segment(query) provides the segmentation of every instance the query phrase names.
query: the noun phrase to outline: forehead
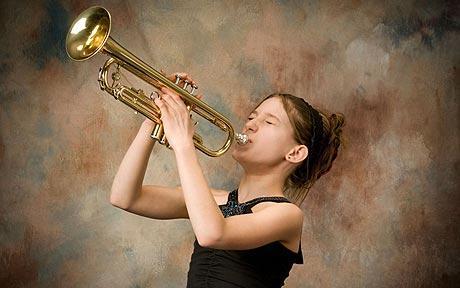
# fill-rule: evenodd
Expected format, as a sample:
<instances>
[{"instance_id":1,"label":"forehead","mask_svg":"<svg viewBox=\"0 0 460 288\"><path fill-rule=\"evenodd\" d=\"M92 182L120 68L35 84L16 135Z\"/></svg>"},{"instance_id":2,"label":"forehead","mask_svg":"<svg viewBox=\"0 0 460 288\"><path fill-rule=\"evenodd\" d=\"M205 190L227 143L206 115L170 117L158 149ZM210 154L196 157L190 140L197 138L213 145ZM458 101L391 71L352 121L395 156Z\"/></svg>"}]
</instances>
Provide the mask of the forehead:
<instances>
[{"instance_id":1,"label":"forehead","mask_svg":"<svg viewBox=\"0 0 460 288\"><path fill-rule=\"evenodd\" d=\"M285 110L284 109L282 101L279 97L273 97L263 101L259 106L254 109L255 110L256 110L260 113L269 113L273 114L280 119L283 123L288 124L289 124L289 120Z\"/></svg>"}]
</instances>

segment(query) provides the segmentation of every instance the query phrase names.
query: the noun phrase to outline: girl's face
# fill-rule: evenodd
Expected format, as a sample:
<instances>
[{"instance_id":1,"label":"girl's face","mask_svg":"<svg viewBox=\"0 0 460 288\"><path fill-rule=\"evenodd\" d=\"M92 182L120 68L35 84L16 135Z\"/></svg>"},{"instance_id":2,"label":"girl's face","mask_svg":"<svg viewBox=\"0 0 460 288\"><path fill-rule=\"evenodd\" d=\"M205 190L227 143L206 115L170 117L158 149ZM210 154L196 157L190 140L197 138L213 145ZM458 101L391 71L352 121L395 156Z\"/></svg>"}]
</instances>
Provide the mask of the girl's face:
<instances>
[{"instance_id":1,"label":"girl's face","mask_svg":"<svg viewBox=\"0 0 460 288\"><path fill-rule=\"evenodd\" d=\"M297 144L294 139L292 127L281 100L279 97L272 97L264 101L254 110L249 115L243 129L243 133L247 134L249 138L249 142L245 145L236 145L232 153L232 157L240 163L243 167L260 170L266 170L274 167L285 161L285 157L292 148Z\"/></svg>"}]
</instances>

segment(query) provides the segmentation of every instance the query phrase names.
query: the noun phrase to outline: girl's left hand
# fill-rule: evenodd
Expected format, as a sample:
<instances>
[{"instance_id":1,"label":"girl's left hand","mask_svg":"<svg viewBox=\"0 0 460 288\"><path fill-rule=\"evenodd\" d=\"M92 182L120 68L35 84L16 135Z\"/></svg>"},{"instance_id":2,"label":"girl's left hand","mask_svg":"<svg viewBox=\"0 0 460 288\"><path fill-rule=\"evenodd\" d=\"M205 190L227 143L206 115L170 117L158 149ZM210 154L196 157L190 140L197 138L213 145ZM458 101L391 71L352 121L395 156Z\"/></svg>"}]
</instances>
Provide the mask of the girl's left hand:
<instances>
[{"instance_id":1,"label":"girl's left hand","mask_svg":"<svg viewBox=\"0 0 460 288\"><path fill-rule=\"evenodd\" d=\"M180 96L175 92L164 86L159 93L158 91L159 97L154 99L155 104L158 106L161 112L161 118L163 125L166 138L169 144L176 153L179 149L194 147L193 138L195 131L194 123L192 124L190 113Z\"/></svg>"}]
</instances>

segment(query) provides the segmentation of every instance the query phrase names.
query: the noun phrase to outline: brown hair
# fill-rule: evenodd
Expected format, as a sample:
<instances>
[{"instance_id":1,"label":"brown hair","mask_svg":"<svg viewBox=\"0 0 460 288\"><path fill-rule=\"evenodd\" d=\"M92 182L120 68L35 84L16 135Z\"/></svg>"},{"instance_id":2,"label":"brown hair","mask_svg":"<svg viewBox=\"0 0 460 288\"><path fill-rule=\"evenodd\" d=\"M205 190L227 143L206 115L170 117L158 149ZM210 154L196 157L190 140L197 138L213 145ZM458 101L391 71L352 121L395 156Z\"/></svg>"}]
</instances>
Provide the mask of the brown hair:
<instances>
[{"instance_id":1,"label":"brown hair","mask_svg":"<svg viewBox=\"0 0 460 288\"><path fill-rule=\"evenodd\" d=\"M312 107L308 102L303 99L289 94L275 93L268 96L260 102L258 106L264 101L270 98L275 97L280 98L293 128L295 141L308 147L308 157L298 165L287 177L284 184L284 192L288 198L299 206L305 199L310 189L317 180L331 169L333 161L337 158L338 149L343 140L341 136L343 127L345 123L343 114L339 113L334 113L329 116L319 110Z\"/></svg>"}]
</instances>

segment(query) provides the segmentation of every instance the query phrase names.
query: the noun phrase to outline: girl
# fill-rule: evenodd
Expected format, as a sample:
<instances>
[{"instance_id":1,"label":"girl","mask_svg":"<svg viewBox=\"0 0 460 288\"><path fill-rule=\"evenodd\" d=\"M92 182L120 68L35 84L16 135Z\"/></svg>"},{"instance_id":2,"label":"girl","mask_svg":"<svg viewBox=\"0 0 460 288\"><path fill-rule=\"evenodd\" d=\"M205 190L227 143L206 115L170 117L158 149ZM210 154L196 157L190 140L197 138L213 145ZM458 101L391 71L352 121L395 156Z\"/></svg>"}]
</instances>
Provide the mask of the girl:
<instances>
[{"instance_id":1,"label":"girl","mask_svg":"<svg viewBox=\"0 0 460 288\"><path fill-rule=\"evenodd\" d=\"M329 118L300 98L287 94L272 94L265 98L250 114L242 131L250 138L246 145L235 144L231 156L243 167L244 173L237 188L230 192L209 187L198 162L192 138L195 130L186 106L179 96L167 88L163 88L154 102L159 107L166 137L175 154L181 185L176 188L147 185L142 185L147 165L154 143L149 137L155 123L146 119L122 161L112 186L110 200L113 205L136 214L156 219L189 218L196 238L188 272L187 287L282 287L294 263L303 264L301 237L304 216L300 206L314 182L331 169L332 163L336 157L341 140L340 136L344 120L342 114L332 114ZM186 73L179 73L181 84L186 80L195 83ZM173 81L174 75L168 77Z\"/></svg>"}]
</instances>

